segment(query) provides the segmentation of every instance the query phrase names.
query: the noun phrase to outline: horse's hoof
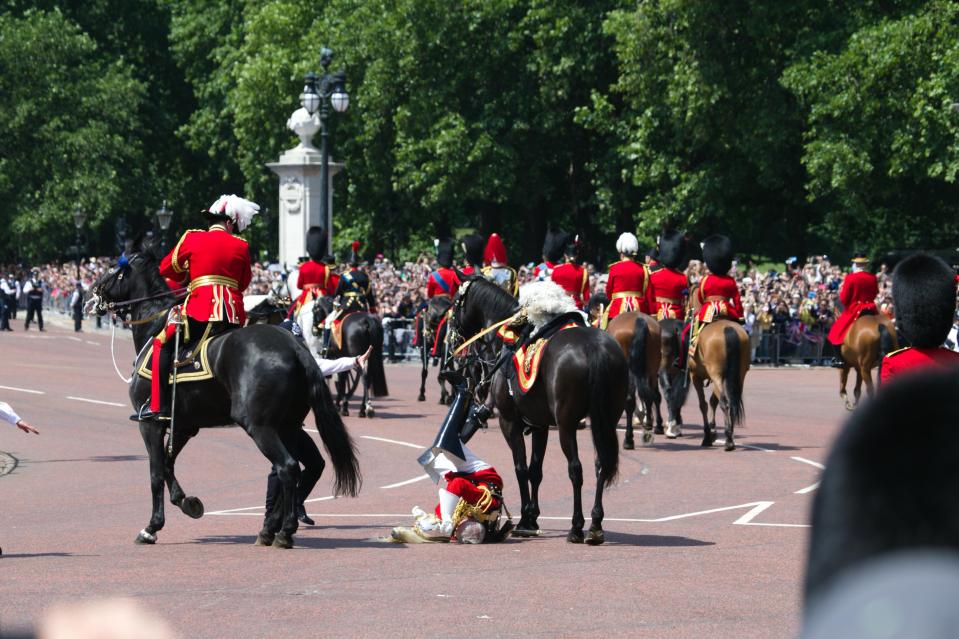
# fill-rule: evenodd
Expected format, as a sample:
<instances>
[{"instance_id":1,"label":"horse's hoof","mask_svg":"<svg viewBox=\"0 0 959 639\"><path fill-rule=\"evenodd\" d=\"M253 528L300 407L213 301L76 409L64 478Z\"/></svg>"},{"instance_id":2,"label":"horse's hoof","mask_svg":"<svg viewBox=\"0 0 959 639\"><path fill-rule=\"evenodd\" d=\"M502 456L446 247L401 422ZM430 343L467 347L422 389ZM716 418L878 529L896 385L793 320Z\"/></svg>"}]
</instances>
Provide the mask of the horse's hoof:
<instances>
[{"instance_id":1,"label":"horse's hoof","mask_svg":"<svg viewBox=\"0 0 959 639\"><path fill-rule=\"evenodd\" d=\"M663 427L660 423L660 425L656 425L653 430L653 433L657 435L661 435L665 434L665 432Z\"/></svg>"},{"instance_id":2,"label":"horse's hoof","mask_svg":"<svg viewBox=\"0 0 959 639\"><path fill-rule=\"evenodd\" d=\"M736 448L734 441L728 439L725 443L724 450L728 452L728 451L732 451Z\"/></svg>"},{"instance_id":3,"label":"horse's hoof","mask_svg":"<svg viewBox=\"0 0 959 639\"><path fill-rule=\"evenodd\" d=\"M358 413L358 417L361 418L366 418L367 416L367 412L363 409L361 409Z\"/></svg>"},{"instance_id":4,"label":"horse's hoof","mask_svg":"<svg viewBox=\"0 0 959 639\"><path fill-rule=\"evenodd\" d=\"M713 439L707 436L708 437L704 437L701 443L701 447L711 447L713 443Z\"/></svg>"},{"instance_id":5,"label":"horse's hoof","mask_svg":"<svg viewBox=\"0 0 959 639\"><path fill-rule=\"evenodd\" d=\"M847 411L854 411L856 407L856 405L855 404L848 401L845 402L845 407Z\"/></svg>"},{"instance_id":6,"label":"horse's hoof","mask_svg":"<svg viewBox=\"0 0 959 639\"><path fill-rule=\"evenodd\" d=\"M447 404L447 401L445 397L441 397L438 402L438 406L439 405L443 406Z\"/></svg>"},{"instance_id":7,"label":"horse's hoof","mask_svg":"<svg viewBox=\"0 0 959 639\"><path fill-rule=\"evenodd\" d=\"M522 537L526 538L539 536L541 532L538 528L532 527L532 528L525 525L521 525L513 530L512 536Z\"/></svg>"},{"instance_id":8,"label":"horse's hoof","mask_svg":"<svg viewBox=\"0 0 959 639\"><path fill-rule=\"evenodd\" d=\"M580 544L584 543L584 535L582 530L573 529L569 531L566 539L568 543Z\"/></svg>"},{"instance_id":9,"label":"horse's hoof","mask_svg":"<svg viewBox=\"0 0 959 639\"><path fill-rule=\"evenodd\" d=\"M156 535L150 533L144 529L139 532L135 540L135 544L151 545L155 544L157 539Z\"/></svg>"},{"instance_id":10,"label":"horse's hoof","mask_svg":"<svg viewBox=\"0 0 959 639\"><path fill-rule=\"evenodd\" d=\"M276 536L270 532L260 531L254 543L255 546L262 546L266 547L272 545Z\"/></svg>"},{"instance_id":11,"label":"horse's hoof","mask_svg":"<svg viewBox=\"0 0 959 639\"><path fill-rule=\"evenodd\" d=\"M292 535L289 535L282 531L279 531L276 535L272 543L272 547L282 549L291 549L293 546L293 542Z\"/></svg>"},{"instance_id":12,"label":"horse's hoof","mask_svg":"<svg viewBox=\"0 0 959 639\"><path fill-rule=\"evenodd\" d=\"M654 441L654 433L646 430L643 434L643 441L644 445L651 445Z\"/></svg>"},{"instance_id":13,"label":"horse's hoof","mask_svg":"<svg viewBox=\"0 0 959 639\"><path fill-rule=\"evenodd\" d=\"M375 417L375 412L373 408L369 408L367 411L367 415L366 416L371 419Z\"/></svg>"},{"instance_id":14,"label":"horse's hoof","mask_svg":"<svg viewBox=\"0 0 959 639\"><path fill-rule=\"evenodd\" d=\"M194 519L200 519L204 514L204 506L202 502L199 498L190 496L192 497L185 497L180 504L181 511L188 516Z\"/></svg>"},{"instance_id":15,"label":"horse's hoof","mask_svg":"<svg viewBox=\"0 0 959 639\"><path fill-rule=\"evenodd\" d=\"M420 394L417 399L417 401L423 402L426 401L426 398L425 394Z\"/></svg>"},{"instance_id":16,"label":"horse's hoof","mask_svg":"<svg viewBox=\"0 0 959 639\"><path fill-rule=\"evenodd\" d=\"M634 441L631 439L626 438L628 439L624 439L623 445L623 449L626 450L632 450L635 448Z\"/></svg>"},{"instance_id":17,"label":"horse's hoof","mask_svg":"<svg viewBox=\"0 0 959 639\"><path fill-rule=\"evenodd\" d=\"M585 540L586 544L595 546L603 544L605 540L604 533L603 529L595 530L590 529L587 533Z\"/></svg>"},{"instance_id":18,"label":"horse's hoof","mask_svg":"<svg viewBox=\"0 0 959 639\"><path fill-rule=\"evenodd\" d=\"M665 434L668 439L675 439L682 436L682 432L681 427L678 423L672 423L667 425Z\"/></svg>"},{"instance_id":19,"label":"horse's hoof","mask_svg":"<svg viewBox=\"0 0 959 639\"><path fill-rule=\"evenodd\" d=\"M349 416L349 413L348 408L344 407L343 407L340 412L341 416Z\"/></svg>"}]
</instances>

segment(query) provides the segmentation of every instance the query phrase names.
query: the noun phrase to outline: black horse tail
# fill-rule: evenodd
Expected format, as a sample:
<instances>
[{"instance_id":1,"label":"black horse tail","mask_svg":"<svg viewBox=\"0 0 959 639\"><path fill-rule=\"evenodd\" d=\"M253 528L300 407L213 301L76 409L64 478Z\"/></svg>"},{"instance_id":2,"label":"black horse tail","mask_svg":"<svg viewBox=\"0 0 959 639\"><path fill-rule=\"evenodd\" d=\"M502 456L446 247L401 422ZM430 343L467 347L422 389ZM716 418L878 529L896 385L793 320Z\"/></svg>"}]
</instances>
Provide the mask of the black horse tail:
<instances>
[{"instance_id":1,"label":"black horse tail","mask_svg":"<svg viewBox=\"0 0 959 639\"><path fill-rule=\"evenodd\" d=\"M670 355L674 353L682 366L676 378L671 381L666 399L669 408L673 415L678 415L685 403L688 394L689 384L687 383L689 374L687 365L688 353L684 352L681 332L683 327L682 323L677 323L677 330L671 331L668 337L671 346L666 350Z\"/></svg>"},{"instance_id":2,"label":"black horse tail","mask_svg":"<svg viewBox=\"0 0 959 639\"><path fill-rule=\"evenodd\" d=\"M892 335L883 323L879 323L878 327L879 339L878 375L877 385L881 384L884 357L895 349L896 345Z\"/></svg>"},{"instance_id":3,"label":"black horse tail","mask_svg":"<svg viewBox=\"0 0 959 639\"><path fill-rule=\"evenodd\" d=\"M725 349L726 353L725 364L723 372L723 381L726 398L728 403L731 426L743 424L744 416L743 391L740 373L741 357L739 334L732 328L727 326L724 330Z\"/></svg>"},{"instance_id":4,"label":"black horse tail","mask_svg":"<svg viewBox=\"0 0 959 639\"><path fill-rule=\"evenodd\" d=\"M371 317L371 321L368 322L370 341L372 348L372 352L368 362L367 374L372 388L373 397L382 397L389 396L385 373L383 358L383 328L380 321Z\"/></svg>"},{"instance_id":5,"label":"black horse tail","mask_svg":"<svg viewBox=\"0 0 959 639\"><path fill-rule=\"evenodd\" d=\"M330 391L315 361L306 348L299 347L295 350L307 376L311 404L318 432L329 454L335 472L334 495L357 496L362 482L355 445L334 405Z\"/></svg>"},{"instance_id":6,"label":"black horse tail","mask_svg":"<svg viewBox=\"0 0 959 639\"><path fill-rule=\"evenodd\" d=\"M604 489L613 484L618 473L619 447L616 430L618 416L611 413L610 407L617 403L616 398L611 397L613 386L610 357L607 352L601 350L588 358L588 378L590 390L589 415L591 433L598 463L604 474Z\"/></svg>"},{"instance_id":7,"label":"black horse tail","mask_svg":"<svg viewBox=\"0 0 959 639\"><path fill-rule=\"evenodd\" d=\"M645 405L649 405L655 401L655 390L652 385L655 381L648 378L646 370L646 357L649 334L649 329L644 316L638 315L635 321L633 338L630 349L628 365L635 379L639 395Z\"/></svg>"}]
</instances>

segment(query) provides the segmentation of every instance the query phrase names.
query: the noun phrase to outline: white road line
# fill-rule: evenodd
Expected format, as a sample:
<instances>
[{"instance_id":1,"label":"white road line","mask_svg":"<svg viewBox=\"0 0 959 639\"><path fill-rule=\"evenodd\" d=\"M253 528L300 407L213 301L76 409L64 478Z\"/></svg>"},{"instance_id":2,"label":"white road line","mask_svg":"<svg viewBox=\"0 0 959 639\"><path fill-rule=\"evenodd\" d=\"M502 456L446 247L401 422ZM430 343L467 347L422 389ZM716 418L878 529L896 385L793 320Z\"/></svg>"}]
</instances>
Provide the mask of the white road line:
<instances>
[{"instance_id":1,"label":"white road line","mask_svg":"<svg viewBox=\"0 0 959 639\"><path fill-rule=\"evenodd\" d=\"M99 343L88 340L85 340L85 343L91 345L97 346L101 345Z\"/></svg>"},{"instance_id":2,"label":"white road line","mask_svg":"<svg viewBox=\"0 0 959 639\"><path fill-rule=\"evenodd\" d=\"M794 494L806 494L815 490L820 486L820 482L816 482L816 483L796 491Z\"/></svg>"},{"instance_id":3,"label":"white road line","mask_svg":"<svg viewBox=\"0 0 959 639\"><path fill-rule=\"evenodd\" d=\"M418 482L429 478L429 475L424 474L414 478L396 483L379 487L382 489L389 489L403 486Z\"/></svg>"},{"instance_id":4,"label":"white road line","mask_svg":"<svg viewBox=\"0 0 959 639\"><path fill-rule=\"evenodd\" d=\"M426 447L418 444L417 444L372 436L361 435L360 438L367 439L377 441L405 446L422 450Z\"/></svg>"},{"instance_id":5,"label":"white road line","mask_svg":"<svg viewBox=\"0 0 959 639\"><path fill-rule=\"evenodd\" d=\"M393 519L398 518L407 518L411 517L410 513L405 513L399 514L393 513L355 514L341 513L333 514L325 513L321 514L313 513L308 513L311 517L318 518L389 518ZM262 513L240 512L224 512L219 511L204 514L208 515L229 516L263 516Z\"/></svg>"},{"instance_id":6,"label":"white road line","mask_svg":"<svg viewBox=\"0 0 959 639\"><path fill-rule=\"evenodd\" d=\"M824 471L825 466L821 463L810 460L801 457L793 456L790 458L796 461L810 465Z\"/></svg>"},{"instance_id":7,"label":"white road line","mask_svg":"<svg viewBox=\"0 0 959 639\"><path fill-rule=\"evenodd\" d=\"M263 505L259 505L257 506L222 510L205 513L209 515L254 515L259 516L263 513L252 513L242 512L240 511L262 510L266 507ZM335 499L335 496L326 496L318 498L308 499L303 503L310 503L331 500Z\"/></svg>"},{"instance_id":8,"label":"white road line","mask_svg":"<svg viewBox=\"0 0 959 639\"><path fill-rule=\"evenodd\" d=\"M66 336L65 335L66 339L72 340L77 342L81 342L84 341L80 339L80 338L72 336Z\"/></svg>"},{"instance_id":9,"label":"white road line","mask_svg":"<svg viewBox=\"0 0 959 639\"><path fill-rule=\"evenodd\" d=\"M119 407L124 407L125 404L113 402L104 401L72 396L67 396L67 399L84 402L101 405L105 405Z\"/></svg>"},{"instance_id":10,"label":"white road line","mask_svg":"<svg viewBox=\"0 0 959 639\"><path fill-rule=\"evenodd\" d=\"M13 391L26 393L31 394L42 395L46 392L37 390L8 386L0 385L0 389Z\"/></svg>"}]
</instances>

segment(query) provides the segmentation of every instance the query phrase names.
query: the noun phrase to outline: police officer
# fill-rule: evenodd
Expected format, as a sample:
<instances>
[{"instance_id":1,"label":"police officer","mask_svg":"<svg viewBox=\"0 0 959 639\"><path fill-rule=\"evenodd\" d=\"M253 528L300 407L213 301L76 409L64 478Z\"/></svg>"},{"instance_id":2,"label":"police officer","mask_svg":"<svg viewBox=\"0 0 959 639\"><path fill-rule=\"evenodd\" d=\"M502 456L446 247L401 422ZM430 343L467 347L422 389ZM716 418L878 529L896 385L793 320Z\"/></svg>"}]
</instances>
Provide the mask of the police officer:
<instances>
[{"instance_id":1,"label":"police officer","mask_svg":"<svg viewBox=\"0 0 959 639\"><path fill-rule=\"evenodd\" d=\"M31 278L27 280L23 288L23 292L26 296L27 300L27 313L24 330L28 330L34 315L36 315L38 325L41 332L45 330L43 324L42 308L44 295L44 284L39 277L39 270L33 269L31 273Z\"/></svg>"},{"instance_id":2,"label":"police officer","mask_svg":"<svg viewBox=\"0 0 959 639\"><path fill-rule=\"evenodd\" d=\"M83 308L84 294L82 284L78 281L71 297L70 304L73 320L74 318L74 328L75 332L82 332L82 326Z\"/></svg>"},{"instance_id":3,"label":"police officer","mask_svg":"<svg viewBox=\"0 0 959 639\"><path fill-rule=\"evenodd\" d=\"M0 330L7 331L12 331L8 320L13 316L16 303L16 296L17 288L15 279L12 273L5 278L0 278Z\"/></svg>"}]
</instances>

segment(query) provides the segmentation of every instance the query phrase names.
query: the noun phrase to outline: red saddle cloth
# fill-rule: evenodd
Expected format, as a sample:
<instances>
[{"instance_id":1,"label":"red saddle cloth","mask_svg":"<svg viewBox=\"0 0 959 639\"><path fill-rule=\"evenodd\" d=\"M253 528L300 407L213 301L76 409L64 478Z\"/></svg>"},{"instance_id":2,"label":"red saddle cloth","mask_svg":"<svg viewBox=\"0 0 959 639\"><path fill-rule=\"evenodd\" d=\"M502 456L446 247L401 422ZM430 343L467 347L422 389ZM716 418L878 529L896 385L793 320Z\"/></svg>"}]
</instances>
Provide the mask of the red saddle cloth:
<instances>
[{"instance_id":1,"label":"red saddle cloth","mask_svg":"<svg viewBox=\"0 0 959 639\"><path fill-rule=\"evenodd\" d=\"M869 303L855 302L850 307L845 309L836 320L831 327L827 336L828 340L836 346L840 346L844 343L844 339L849 329L856 320L864 314L877 314L877 308L874 302Z\"/></svg>"},{"instance_id":2,"label":"red saddle cloth","mask_svg":"<svg viewBox=\"0 0 959 639\"><path fill-rule=\"evenodd\" d=\"M525 395L533 386L537 378L540 362L547 345L555 334L554 332L550 337L538 339L518 349L513 357L516 385L521 395ZM576 322L569 322L559 328L556 332L584 325Z\"/></svg>"},{"instance_id":3,"label":"red saddle cloth","mask_svg":"<svg viewBox=\"0 0 959 639\"><path fill-rule=\"evenodd\" d=\"M338 350L342 349L342 327L344 320L359 311L350 311L333 321L332 326L332 342Z\"/></svg>"}]
</instances>

